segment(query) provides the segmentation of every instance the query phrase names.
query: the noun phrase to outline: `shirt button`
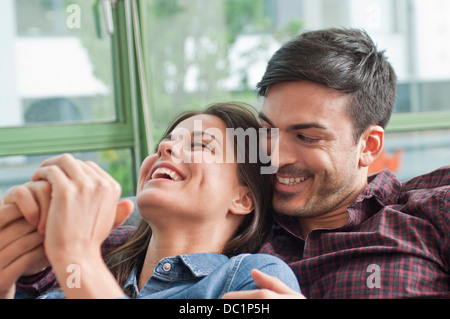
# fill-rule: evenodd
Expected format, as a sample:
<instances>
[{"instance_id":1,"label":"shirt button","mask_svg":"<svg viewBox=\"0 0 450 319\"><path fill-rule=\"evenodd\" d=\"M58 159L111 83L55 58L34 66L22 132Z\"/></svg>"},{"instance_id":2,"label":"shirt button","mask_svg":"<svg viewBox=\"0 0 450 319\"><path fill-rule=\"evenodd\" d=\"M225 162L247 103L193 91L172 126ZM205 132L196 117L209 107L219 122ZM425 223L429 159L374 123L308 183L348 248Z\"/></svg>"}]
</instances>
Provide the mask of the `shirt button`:
<instances>
[{"instance_id":1,"label":"shirt button","mask_svg":"<svg viewBox=\"0 0 450 319\"><path fill-rule=\"evenodd\" d=\"M165 272L169 272L170 271L172 267L170 263L164 263L162 267Z\"/></svg>"}]
</instances>

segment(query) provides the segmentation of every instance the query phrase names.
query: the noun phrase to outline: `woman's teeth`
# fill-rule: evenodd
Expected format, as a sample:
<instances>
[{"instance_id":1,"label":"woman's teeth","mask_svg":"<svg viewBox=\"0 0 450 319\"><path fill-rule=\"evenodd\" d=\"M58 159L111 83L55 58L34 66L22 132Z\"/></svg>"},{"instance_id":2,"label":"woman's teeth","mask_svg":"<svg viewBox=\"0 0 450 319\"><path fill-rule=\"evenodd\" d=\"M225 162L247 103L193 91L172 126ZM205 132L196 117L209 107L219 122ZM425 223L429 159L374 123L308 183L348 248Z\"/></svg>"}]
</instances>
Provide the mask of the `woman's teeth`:
<instances>
[{"instance_id":1,"label":"woman's teeth","mask_svg":"<svg viewBox=\"0 0 450 319\"><path fill-rule=\"evenodd\" d=\"M153 173L151 177L152 179L159 178L169 178L174 181L178 181L181 180L181 176L174 171L168 168L157 168Z\"/></svg>"}]
</instances>

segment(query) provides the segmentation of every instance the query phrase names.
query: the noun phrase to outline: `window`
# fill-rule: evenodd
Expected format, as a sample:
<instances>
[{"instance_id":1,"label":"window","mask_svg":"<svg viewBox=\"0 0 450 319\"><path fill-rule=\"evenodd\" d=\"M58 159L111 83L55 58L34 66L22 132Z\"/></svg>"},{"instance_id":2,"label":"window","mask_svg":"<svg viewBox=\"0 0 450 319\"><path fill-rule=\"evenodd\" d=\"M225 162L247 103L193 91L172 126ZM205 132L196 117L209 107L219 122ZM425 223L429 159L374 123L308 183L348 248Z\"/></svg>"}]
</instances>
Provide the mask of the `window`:
<instances>
[{"instance_id":1,"label":"window","mask_svg":"<svg viewBox=\"0 0 450 319\"><path fill-rule=\"evenodd\" d=\"M10 185L23 183L44 157L65 152L74 153L77 157L97 161L122 184L125 196L134 194L138 167L173 116L180 111L204 107L210 103L230 100L247 102L258 107L262 101L256 97L255 88L263 73L270 57L285 41L303 31L329 27L358 27L366 29L381 49L385 49L399 76L399 89L393 117L387 129L385 151L371 171L388 167L404 180L450 163L450 89L450 41L450 1L444 0L147 0L3 0L1 13L0 71L0 190L4 192Z\"/></svg>"},{"instance_id":2,"label":"window","mask_svg":"<svg viewBox=\"0 0 450 319\"><path fill-rule=\"evenodd\" d=\"M97 162L122 184L124 196L133 195L135 191L137 168L148 151L145 134L140 134L140 111L137 102L138 89L133 79L135 75L134 64L135 53L131 20L131 1L67 0L4 0L2 4L0 24L2 32L0 47L1 78L0 93L2 100L0 107L0 190L4 191L9 187L26 181L44 158L65 152L71 153L80 158Z\"/></svg>"},{"instance_id":3,"label":"window","mask_svg":"<svg viewBox=\"0 0 450 319\"><path fill-rule=\"evenodd\" d=\"M393 117L387 129L385 152L372 168L373 172L386 167L395 172L400 179L404 180L450 163L450 67L443 67L450 65L450 23L450 2L445 0L221 0L214 1L201 0L142 0L141 4L142 30L149 83L148 88L149 92L154 136L158 136L173 114L184 109L202 107L213 101L235 100L244 101L257 106L262 102L256 98L255 87L264 72L267 61L283 42L303 31L329 27L353 27L364 28L372 37L380 49L384 48L399 77L399 89Z\"/></svg>"},{"instance_id":4,"label":"window","mask_svg":"<svg viewBox=\"0 0 450 319\"><path fill-rule=\"evenodd\" d=\"M94 1L85 1L71 5L69 1L54 0L50 1L33 1L19 0L15 2L15 14L2 11L2 19L7 27L2 29L7 35L2 43L10 58L5 66L8 74L13 76L3 88L2 94L10 103L10 108L2 108L0 116L0 126L18 126L36 124L112 121L116 120L113 79L111 40L109 36L95 32L95 25L101 22L96 20L92 6Z\"/></svg>"}]
</instances>

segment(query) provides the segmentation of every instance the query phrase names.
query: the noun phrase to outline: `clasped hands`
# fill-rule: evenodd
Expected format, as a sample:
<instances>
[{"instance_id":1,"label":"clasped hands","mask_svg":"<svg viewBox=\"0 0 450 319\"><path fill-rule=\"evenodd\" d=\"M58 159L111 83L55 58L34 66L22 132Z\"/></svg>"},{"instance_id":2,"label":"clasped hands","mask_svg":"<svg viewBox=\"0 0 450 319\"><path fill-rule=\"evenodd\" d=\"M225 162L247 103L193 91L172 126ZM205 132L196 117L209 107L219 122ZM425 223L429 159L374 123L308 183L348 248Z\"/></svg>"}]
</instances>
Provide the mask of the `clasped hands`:
<instances>
[{"instance_id":1,"label":"clasped hands","mask_svg":"<svg viewBox=\"0 0 450 319\"><path fill-rule=\"evenodd\" d=\"M133 203L129 200L119 201L121 194L121 187L116 181L93 162L83 162L65 154L45 160L31 178L30 182L14 187L6 192L3 205L0 200L0 298L13 298L15 293L15 283L21 277L38 273L50 265L56 270L59 264L68 257L76 259L77 256L101 258L100 246L111 231L123 223L133 211Z\"/></svg>"}]
</instances>

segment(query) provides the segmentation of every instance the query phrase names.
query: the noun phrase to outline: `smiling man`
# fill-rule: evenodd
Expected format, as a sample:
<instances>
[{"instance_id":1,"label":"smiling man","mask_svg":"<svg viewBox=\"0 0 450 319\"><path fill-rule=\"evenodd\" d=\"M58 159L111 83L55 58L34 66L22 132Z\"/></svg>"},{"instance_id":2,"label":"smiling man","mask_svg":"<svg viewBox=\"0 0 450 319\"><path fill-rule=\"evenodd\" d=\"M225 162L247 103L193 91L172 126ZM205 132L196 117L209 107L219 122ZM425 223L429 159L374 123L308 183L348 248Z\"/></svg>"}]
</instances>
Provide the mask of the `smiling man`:
<instances>
[{"instance_id":1,"label":"smiling man","mask_svg":"<svg viewBox=\"0 0 450 319\"><path fill-rule=\"evenodd\" d=\"M449 255L450 213L449 195L450 167L445 167L405 183L401 182L387 170L369 178L368 169L383 149L384 130L390 118L396 96L396 75L383 52L379 52L369 36L362 30L327 29L305 33L288 42L274 54L258 87L260 95L264 97L260 117L265 128L279 128L279 135L270 141L279 147L273 147L272 165L278 169L274 177L273 213L275 217L273 229L261 251L280 257L288 263L297 275L303 294L308 298L367 298L450 297L450 259ZM275 280L255 274L254 279L262 289L249 292L230 293L226 298L283 298L296 296Z\"/></svg>"},{"instance_id":2,"label":"smiling man","mask_svg":"<svg viewBox=\"0 0 450 319\"><path fill-rule=\"evenodd\" d=\"M286 215L297 217L302 220L301 227L305 237L309 230L323 226L341 226L347 222L348 214L345 208L352 203L355 197L367 185L367 171L363 168L355 170L359 163L359 151L363 151L361 143L356 144L352 133L353 124L346 111L349 98L345 95L312 82L288 82L274 85L265 99L260 116L265 126L279 128L278 146L273 149L278 152L271 164L279 168L274 180L274 209ZM372 150L376 152L380 149L381 139L378 133L382 132L381 128L373 126L371 134L375 134L376 144L377 148Z\"/></svg>"}]
</instances>

